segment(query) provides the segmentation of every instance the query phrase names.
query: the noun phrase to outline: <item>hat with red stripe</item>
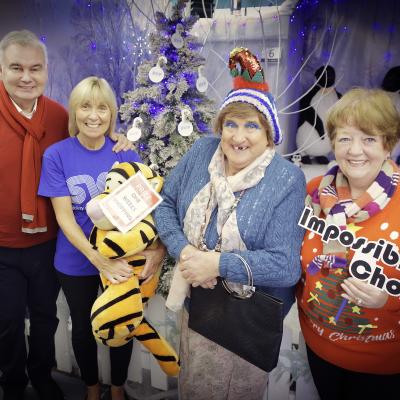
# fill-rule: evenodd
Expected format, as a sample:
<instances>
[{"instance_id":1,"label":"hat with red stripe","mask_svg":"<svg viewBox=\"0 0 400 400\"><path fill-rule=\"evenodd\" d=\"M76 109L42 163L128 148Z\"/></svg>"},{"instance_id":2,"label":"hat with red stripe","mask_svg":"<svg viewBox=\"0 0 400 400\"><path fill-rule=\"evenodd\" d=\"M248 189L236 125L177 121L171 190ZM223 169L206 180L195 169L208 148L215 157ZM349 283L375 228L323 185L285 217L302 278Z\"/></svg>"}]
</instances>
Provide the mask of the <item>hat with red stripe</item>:
<instances>
[{"instance_id":1,"label":"hat with red stripe","mask_svg":"<svg viewBox=\"0 0 400 400\"><path fill-rule=\"evenodd\" d=\"M230 52L229 65L230 70L233 77L233 90L228 93L221 106L220 111L228 105L235 102L243 102L253 105L259 112L263 114L269 123L272 131L273 140L275 144L280 144L282 140L282 135L279 123L274 99L265 80L264 72L257 58L247 48L235 48ZM239 62L241 70L236 69Z\"/></svg>"}]
</instances>

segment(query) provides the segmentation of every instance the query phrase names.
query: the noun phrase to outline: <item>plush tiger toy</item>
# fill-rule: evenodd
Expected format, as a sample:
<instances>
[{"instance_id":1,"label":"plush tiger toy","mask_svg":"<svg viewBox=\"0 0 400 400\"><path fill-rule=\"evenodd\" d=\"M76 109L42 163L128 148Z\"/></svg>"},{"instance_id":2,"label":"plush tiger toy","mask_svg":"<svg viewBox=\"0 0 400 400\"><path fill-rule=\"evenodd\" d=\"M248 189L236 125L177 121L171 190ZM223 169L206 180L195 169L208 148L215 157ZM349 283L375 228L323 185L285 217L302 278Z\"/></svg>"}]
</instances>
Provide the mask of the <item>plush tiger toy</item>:
<instances>
[{"instance_id":1,"label":"plush tiger toy","mask_svg":"<svg viewBox=\"0 0 400 400\"><path fill-rule=\"evenodd\" d=\"M136 225L128 232L124 234L118 231L104 215L98 203L103 198L136 173L140 171L156 191L160 192L163 182L162 178L156 174L144 164L135 162L116 163L107 175L105 191L87 204L87 212L95 226L90 235L89 240L93 247L106 257L114 259L123 257L134 270L134 274L128 281L117 284L111 284L105 277L101 276L104 291L97 299L93 305L91 315L92 330L96 340L106 345L114 347L121 346L134 337L138 340L154 355L163 371L168 375L175 376L179 373L179 359L174 350L144 317L143 309L149 298L154 295L158 284L159 272L146 284L139 277L146 261L144 257L134 255L148 248L154 247L157 239L157 234L152 216L149 215Z\"/></svg>"}]
</instances>

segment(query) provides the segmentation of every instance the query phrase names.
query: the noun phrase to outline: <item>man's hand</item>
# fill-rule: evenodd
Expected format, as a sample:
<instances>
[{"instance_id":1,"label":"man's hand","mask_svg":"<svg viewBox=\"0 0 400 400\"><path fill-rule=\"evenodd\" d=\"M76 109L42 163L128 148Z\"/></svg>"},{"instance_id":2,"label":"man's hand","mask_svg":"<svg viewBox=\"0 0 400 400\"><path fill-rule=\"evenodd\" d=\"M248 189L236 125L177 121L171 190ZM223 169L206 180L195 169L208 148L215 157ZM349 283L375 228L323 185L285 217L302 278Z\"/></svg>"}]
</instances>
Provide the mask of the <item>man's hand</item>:
<instances>
[{"instance_id":1,"label":"man's hand","mask_svg":"<svg viewBox=\"0 0 400 400\"><path fill-rule=\"evenodd\" d=\"M157 248L147 249L142 252L137 254L146 257L146 262L140 276L141 279L145 279L144 284L148 282L152 279L154 275L161 266L164 258L166 254L166 248L160 241Z\"/></svg>"},{"instance_id":2,"label":"man's hand","mask_svg":"<svg viewBox=\"0 0 400 400\"><path fill-rule=\"evenodd\" d=\"M110 138L115 142L116 142L112 149L113 151L117 153L121 151L135 150L133 143L128 140L125 135L113 132L111 133L110 134Z\"/></svg>"}]
</instances>

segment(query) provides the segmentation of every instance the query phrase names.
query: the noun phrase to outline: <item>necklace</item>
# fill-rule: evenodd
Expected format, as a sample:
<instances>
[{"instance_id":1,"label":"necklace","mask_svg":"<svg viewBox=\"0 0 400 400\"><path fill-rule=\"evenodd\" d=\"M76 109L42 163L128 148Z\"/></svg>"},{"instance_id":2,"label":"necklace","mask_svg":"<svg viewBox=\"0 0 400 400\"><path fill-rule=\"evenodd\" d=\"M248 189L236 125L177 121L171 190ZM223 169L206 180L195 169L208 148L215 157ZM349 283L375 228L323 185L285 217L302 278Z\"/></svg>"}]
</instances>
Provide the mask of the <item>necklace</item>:
<instances>
[{"instance_id":1,"label":"necklace","mask_svg":"<svg viewBox=\"0 0 400 400\"><path fill-rule=\"evenodd\" d=\"M201 225L200 229L199 246L199 250L204 251L211 251L211 249L208 249L204 239L206 228L208 224L211 214L212 210L210 210L210 205L213 194L213 189L211 188L210 198L209 198L205 215L204 220ZM237 207L245 192L245 189L240 192L239 196L236 197L234 202L230 208L227 216L223 225L226 223L226 222ZM212 251L221 252L222 238L222 233L223 227L222 225L221 232L217 240L215 247Z\"/></svg>"}]
</instances>

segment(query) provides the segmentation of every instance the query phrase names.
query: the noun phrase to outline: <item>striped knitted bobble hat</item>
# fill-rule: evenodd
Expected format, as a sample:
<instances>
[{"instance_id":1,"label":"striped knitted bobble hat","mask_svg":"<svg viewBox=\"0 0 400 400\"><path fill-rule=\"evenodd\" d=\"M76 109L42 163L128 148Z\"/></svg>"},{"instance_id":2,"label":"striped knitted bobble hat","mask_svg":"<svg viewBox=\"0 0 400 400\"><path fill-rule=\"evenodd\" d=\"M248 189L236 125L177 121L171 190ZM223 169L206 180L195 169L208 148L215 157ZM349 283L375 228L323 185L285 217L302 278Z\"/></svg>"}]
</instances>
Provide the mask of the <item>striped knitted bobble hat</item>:
<instances>
[{"instance_id":1,"label":"striped knitted bobble hat","mask_svg":"<svg viewBox=\"0 0 400 400\"><path fill-rule=\"evenodd\" d=\"M282 135L279 123L274 99L265 80L263 70L258 60L248 49L239 47L234 49L230 52L229 65L230 72L233 77L233 90L228 93L221 106L220 111L228 105L235 102L244 102L252 105L265 116L271 127L272 131L273 140L276 145L280 144L282 140ZM241 68L240 73L237 67L238 62Z\"/></svg>"}]
</instances>

